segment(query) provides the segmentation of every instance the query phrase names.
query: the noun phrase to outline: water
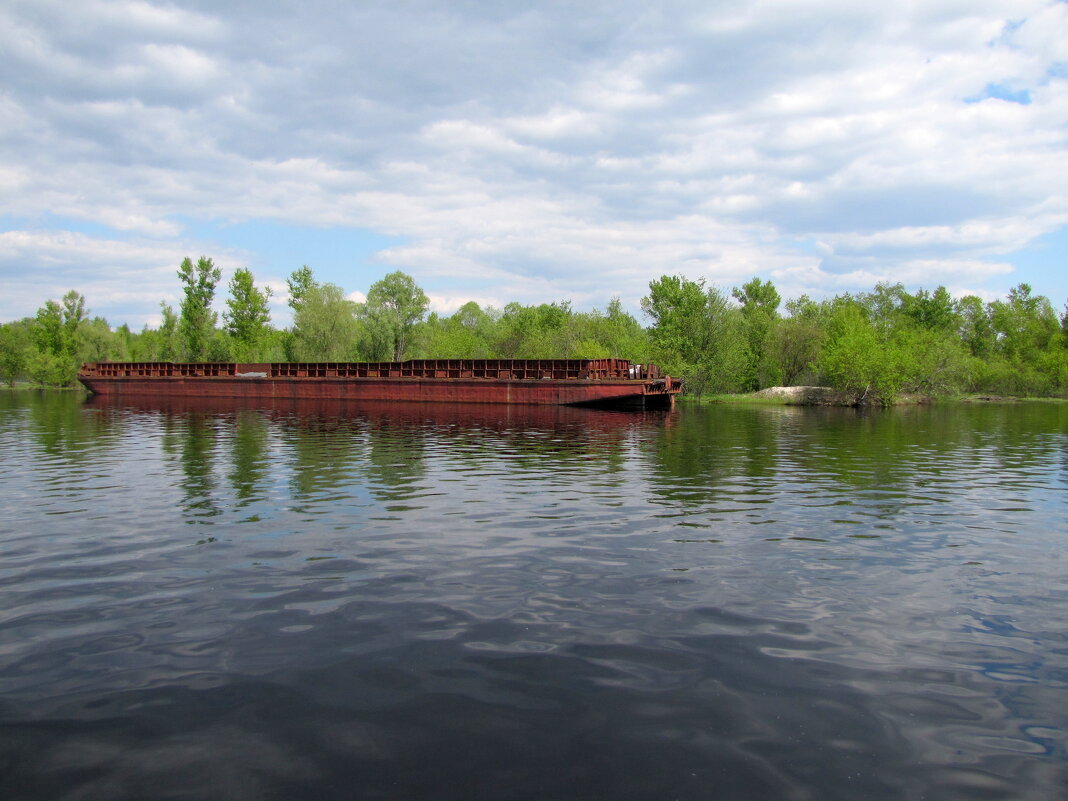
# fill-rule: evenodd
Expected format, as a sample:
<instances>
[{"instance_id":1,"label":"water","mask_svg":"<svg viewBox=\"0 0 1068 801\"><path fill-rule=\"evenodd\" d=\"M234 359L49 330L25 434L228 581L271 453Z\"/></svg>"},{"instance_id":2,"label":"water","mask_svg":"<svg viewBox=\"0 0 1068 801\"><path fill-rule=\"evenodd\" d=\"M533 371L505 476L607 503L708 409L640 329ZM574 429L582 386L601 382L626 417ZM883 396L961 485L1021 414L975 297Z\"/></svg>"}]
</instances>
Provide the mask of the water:
<instances>
[{"instance_id":1,"label":"water","mask_svg":"<svg viewBox=\"0 0 1068 801\"><path fill-rule=\"evenodd\" d=\"M560 409L399 406L86 405L75 395L0 394L0 797L7 799L897 799L1050 799L1068 796L1068 557L1068 406L1028 404L918 408L866 413L836 409L707 407L644 415Z\"/></svg>"}]
</instances>

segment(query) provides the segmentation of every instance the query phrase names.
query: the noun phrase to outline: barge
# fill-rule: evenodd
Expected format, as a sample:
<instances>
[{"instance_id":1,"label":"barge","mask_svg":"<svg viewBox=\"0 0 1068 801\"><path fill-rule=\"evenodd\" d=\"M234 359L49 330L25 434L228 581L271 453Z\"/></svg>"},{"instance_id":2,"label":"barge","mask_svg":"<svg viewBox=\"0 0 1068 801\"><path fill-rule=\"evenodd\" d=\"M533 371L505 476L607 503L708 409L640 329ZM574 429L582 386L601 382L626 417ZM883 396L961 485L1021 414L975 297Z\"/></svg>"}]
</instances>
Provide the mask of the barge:
<instances>
[{"instance_id":1,"label":"barge","mask_svg":"<svg viewBox=\"0 0 1068 801\"><path fill-rule=\"evenodd\" d=\"M634 364L624 359L514 360L431 359L394 362L228 363L100 362L83 364L77 378L93 394L107 397L230 398L269 400L345 400L597 406L636 408L671 408L683 382L661 374L655 365Z\"/></svg>"}]
</instances>

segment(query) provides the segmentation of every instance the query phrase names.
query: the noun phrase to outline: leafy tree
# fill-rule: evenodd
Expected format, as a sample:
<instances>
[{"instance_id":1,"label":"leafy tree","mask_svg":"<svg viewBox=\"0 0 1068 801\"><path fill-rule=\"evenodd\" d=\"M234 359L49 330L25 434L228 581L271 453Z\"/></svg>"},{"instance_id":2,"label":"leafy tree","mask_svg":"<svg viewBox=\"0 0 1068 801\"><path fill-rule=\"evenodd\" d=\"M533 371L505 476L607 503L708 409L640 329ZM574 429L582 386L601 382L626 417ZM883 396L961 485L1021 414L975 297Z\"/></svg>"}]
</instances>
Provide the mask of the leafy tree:
<instances>
[{"instance_id":1,"label":"leafy tree","mask_svg":"<svg viewBox=\"0 0 1068 801\"><path fill-rule=\"evenodd\" d=\"M529 305L525 306L514 302L506 305L497 326L498 336L494 347L502 358L525 358L529 359L550 358L569 352L571 343L567 342L572 313L570 300L547 304Z\"/></svg>"},{"instance_id":2,"label":"leafy tree","mask_svg":"<svg viewBox=\"0 0 1068 801\"><path fill-rule=\"evenodd\" d=\"M178 327L184 357L190 361L202 361L209 357L213 344L217 315L211 308L217 284L221 278L221 270L214 265L211 259L202 256L194 265L188 257L183 260L177 273L184 285Z\"/></svg>"},{"instance_id":3,"label":"leafy tree","mask_svg":"<svg viewBox=\"0 0 1068 801\"><path fill-rule=\"evenodd\" d=\"M893 343L900 352L905 365L905 391L937 396L952 395L972 385L974 370L974 361L955 331L909 325L895 332Z\"/></svg>"},{"instance_id":4,"label":"leafy tree","mask_svg":"<svg viewBox=\"0 0 1068 801\"><path fill-rule=\"evenodd\" d=\"M356 304L346 298L341 287L330 283L309 287L295 312L291 348L295 361L348 361L355 359L362 331L356 316Z\"/></svg>"},{"instance_id":5,"label":"leafy tree","mask_svg":"<svg viewBox=\"0 0 1068 801\"><path fill-rule=\"evenodd\" d=\"M383 356L394 361L402 360L414 327L424 316L430 303L422 289L418 287L411 277L400 271L394 271L370 287L363 309L372 338L371 345L377 360Z\"/></svg>"},{"instance_id":6,"label":"leafy tree","mask_svg":"<svg viewBox=\"0 0 1068 801\"><path fill-rule=\"evenodd\" d=\"M637 320L623 309L619 298L613 298L603 312L594 308L591 312L572 314L568 324L572 330L567 339L573 343L567 355L572 358L592 358L615 357L626 358L637 363L649 361L650 344L648 335Z\"/></svg>"},{"instance_id":7,"label":"leafy tree","mask_svg":"<svg viewBox=\"0 0 1068 801\"><path fill-rule=\"evenodd\" d=\"M1032 295L1030 285L1022 283L1010 291L1007 302L997 301L991 304L991 320L998 337L997 349L1009 358L1034 363L1038 353L1049 348L1060 328L1060 323L1047 297Z\"/></svg>"},{"instance_id":8,"label":"leafy tree","mask_svg":"<svg viewBox=\"0 0 1068 801\"><path fill-rule=\"evenodd\" d=\"M26 369L31 382L43 386L59 387L71 385L76 379L77 367L71 360L47 351L38 350L32 353Z\"/></svg>"},{"instance_id":9,"label":"leafy tree","mask_svg":"<svg viewBox=\"0 0 1068 801\"><path fill-rule=\"evenodd\" d=\"M901 294L901 312L918 327L923 329L946 332L955 331L959 328L961 321L954 301L944 286L940 286L932 293L921 288L915 295Z\"/></svg>"},{"instance_id":10,"label":"leafy tree","mask_svg":"<svg viewBox=\"0 0 1068 801\"><path fill-rule=\"evenodd\" d=\"M98 316L83 323L80 327L77 344L77 362L93 362L113 360L127 360L129 355L122 337L112 330L106 319Z\"/></svg>"},{"instance_id":11,"label":"leafy tree","mask_svg":"<svg viewBox=\"0 0 1068 801\"><path fill-rule=\"evenodd\" d=\"M832 386L852 393L859 404L873 402L890 405L905 391L939 395L955 392L969 384L972 370L969 354L958 334L959 321L948 293L936 291L933 295L922 291L915 296L909 295L901 285L882 285L876 286L876 291L856 298L845 296L831 301L826 326L826 340L817 363L824 380Z\"/></svg>"},{"instance_id":12,"label":"leafy tree","mask_svg":"<svg viewBox=\"0 0 1068 801\"><path fill-rule=\"evenodd\" d=\"M160 360L171 361L177 357L179 351L178 332L178 317L172 307L161 300L160 304L162 319L159 331L161 336L161 345Z\"/></svg>"},{"instance_id":13,"label":"leafy tree","mask_svg":"<svg viewBox=\"0 0 1068 801\"><path fill-rule=\"evenodd\" d=\"M55 356L62 354L68 350L66 339L66 330L63 319L63 310L59 303L49 299L36 313L34 331L35 344L40 352Z\"/></svg>"},{"instance_id":14,"label":"leafy tree","mask_svg":"<svg viewBox=\"0 0 1068 801\"><path fill-rule=\"evenodd\" d=\"M908 364L902 350L884 337L870 319L864 305L851 299L837 304L829 321L826 343L819 359L819 369L824 378L831 386L851 393L857 403L876 402L886 405L891 404L903 390L908 380Z\"/></svg>"},{"instance_id":15,"label":"leafy tree","mask_svg":"<svg viewBox=\"0 0 1068 801\"><path fill-rule=\"evenodd\" d=\"M64 337L68 350L76 349L78 334L82 323L86 321L88 315L85 306L85 298L75 290L69 290L62 299L62 319L64 331Z\"/></svg>"},{"instance_id":16,"label":"leafy tree","mask_svg":"<svg viewBox=\"0 0 1068 801\"><path fill-rule=\"evenodd\" d=\"M243 362L260 358L259 354L263 351L271 332L269 302L271 291L269 287L262 290L256 288L252 274L248 269L237 269L229 284L230 296L227 301L228 308L224 315L226 330L232 341L232 348L235 358Z\"/></svg>"},{"instance_id":17,"label":"leafy tree","mask_svg":"<svg viewBox=\"0 0 1068 801\"><path fill-rule=\"evenodd\" d=\"M750 359L743 321L739 310L732 307L725 294L716 287L705 288L703 280L695 282L680 276L663 276L650 284L650 294L641 300L643 311L654 322L650 335L656 360L669 372L685 376L694 392L715 391L733 391L742 386Z\"/></svg>"},{"instance_id":18,"label":"leafy tree","mask_svg":"<svg viewBox=\"0 0 1068 801\"><path fill-rule=\"evenodd\" d=\"M0 325L0 380L12 387L18 379L27 375L32 353L34 352L33 336L29 319Z\"/></svg>"},{"instance_id":19,"label":"leafy tree","mask_svg":"<svg viewBox=\"0 0 1068 801\"><path fill-rule=\"evenodd\" d=\"M859 294L856 298L851 298L848 294L841 296L841 300L855 302L860 305L868 322L886 336L901 324L904 308L908 295L902 283L891 284L880 281L871 292Z\"/></svg>"},{"instance_id":20,"label":"leafy tree","mask_svg":"<svg viewBox=\"0 0 1068 801\"><path fill-rule=\"evenodd\" d=\"M955 312L960 323L959 332L963 343L974 357L988 357L993 351L996 345L997 334L994 329L988 308L978 296L970 295L961 298L957 301Z\"/></svg>"},{"instance_id":21,"label":"leafy tree","mask_svg":"<svg viewBox=\"0 0 1068 801\"><path fill-rule=\"evenodd\" d=\"M312 289L316 288L318 284L315 280L312 271L306 264L294 271L287 280L289 291L289 297L288 304L294 311L298 310L303 300Z\"/></svg>"},{"instance_id":22,"label":"leafy tree","mask_svg":"<svg viewBox=\"0 0 1068 801\"><path fill-rule=\"evenodd\" d=\"M995 334L993 353L987 360L984 382L990 389L1017 394L1051 394L1068 388L1062 377L1060 360L1054 352L1060 342L1061 324L1048 298L1032 295L1029 284L1021 283L1010 291L1007 301L995 301L989 305L990 322Z\"/></svg>"},{"instance_id":23,"label":"leafy tree","mask_svg":"<svg viewBox=\"0 0 1068 801\"><path fill-rule=\"evenodd\" d=\"M49 299L37 312L33 328L33 337L36 348L28 356L27 371L33 381L44 385L65 386L74 382L81 359L83 327L86 319L85 298L75 290L71 290L64 295L61 304Z\"/></svg>"},{"instance_id":24,"label":"leafy tree","mask_svg":"<svg viewBox=\"0 0 1068 801\"><path fill-rule=\"evenodd\" d=\"M819 306L803 296L787 305L792 315L779 321L773 330L770 350L783 384L792 387L812 371L821 351L825 337L825 327Z\"/></svg>"},{"instance_id":25,"label":"leafy tree","mask_svg":"<svg viewBox=\"0 0 1068 801\"><path fill-rule=\"evenodd\" d=\"M483 310L475 301L469 301L452 315L445 317L432 313L413 336L417 343L416 348L418 355L424 358L492 358L494 353L491 343L494 338L496 322L493 315Z\"/></svg>"},{"instance_id":26,"label":"leafy tree","mask_svg":"<svg viewBox=\"0 0 1068 801\"><path fill-rule=\"evenodd\" d=\"M731 294L740 304L748 350L748 358L743 381L743 389L754 390L777 383L781 375L778 364L773 355L774 335L779 320L778 309L781 299L772 282L755 277L740 288L735 287Z\"/></svg>"},{"instance_id":27,"label":"leafy tree","mask_svg":"<svg viewBox=\"0 0 1068 801\"><path fill-rule=\"evenodd\" d=\"M670 365L696 365L702 353L710 343L706 335L706 316L708 300L703 280L695 282L680 276L665 276L650 283L650 293L640 301L643 311L652 321L651 338L660 358L670 360Z\"/></svg>"}]
</instances>

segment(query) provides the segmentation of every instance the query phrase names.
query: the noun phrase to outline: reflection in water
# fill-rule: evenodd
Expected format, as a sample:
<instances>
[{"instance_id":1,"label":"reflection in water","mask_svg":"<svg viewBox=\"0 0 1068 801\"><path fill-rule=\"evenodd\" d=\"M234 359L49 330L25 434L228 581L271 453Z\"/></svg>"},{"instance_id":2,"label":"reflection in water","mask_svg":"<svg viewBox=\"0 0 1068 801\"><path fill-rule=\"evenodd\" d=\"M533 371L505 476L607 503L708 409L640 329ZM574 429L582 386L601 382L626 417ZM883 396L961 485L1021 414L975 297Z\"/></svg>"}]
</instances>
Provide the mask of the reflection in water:
<instances>
[{"instance_id":1,"label":"reflection in water","mask_svg":"<svg viewBox=\"0 0 1068 801\"><path fill-rule=\"evenodd\" d=\"M266 499L265 486L268 474L267 466L268 450L268 423L263 415L254 410L244 409L238 411L235 418L232 439L232 466L228 476L237 500L236 506L240 508Z\"/></svg>"},{"instance_id":2,"label":"reflection in water","mask_svg":"<svg viewBox=\"0 0 1068 801\"><path fill-rule=\"evenodd\" d=\"M183 477L179 484L183 491L182 506L191 523L200 518L216 517L220 512L215 497L214 459L216 446L215 421L213 417L200 413L193 413L180 422L168 417L161 419L161 446L163 453L175 459L182 468Z\"/></svg>"},{"instance_id":3,"label":"reflection in water","mask_svg":"<svg viewBox=\"0 0 1068 801\"><path fill-rule=\"evenodd\" d=\"M1068 578L1064 558L1067 431L1064 406L939 407L885 411L713 407L640 414L562 408L376 404L106 403L0 395L0 487L9 507L0 527L0 788L5 798L147 797L204 798L426 798L1049 799L1065 788Z\"/></svg>"}]
</instances>

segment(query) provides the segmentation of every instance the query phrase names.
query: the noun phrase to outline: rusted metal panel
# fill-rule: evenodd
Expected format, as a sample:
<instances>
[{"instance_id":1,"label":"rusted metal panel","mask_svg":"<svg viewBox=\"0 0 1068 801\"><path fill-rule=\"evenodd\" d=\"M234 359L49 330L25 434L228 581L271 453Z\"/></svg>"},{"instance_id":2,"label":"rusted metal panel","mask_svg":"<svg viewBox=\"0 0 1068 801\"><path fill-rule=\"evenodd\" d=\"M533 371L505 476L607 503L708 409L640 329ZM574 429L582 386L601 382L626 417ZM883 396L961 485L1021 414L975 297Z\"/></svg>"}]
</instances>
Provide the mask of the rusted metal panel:
<instances>
[{"instance_id":1,"label":"rusted metal panel","mask_svg":"<svg viewBox=\"0 0 1068 801\"><path fill-rule=\"evenodd\" d=\"M224 363L112 362L84 364L78 378L93 393L105 395L225 398L260 398L569 405L636 401L645 405L667 405L681 389L681 381L660 377L655 365L634 365L623 359L589 360L411 360L404 362Z\"/></svg>"}]
</instances>

